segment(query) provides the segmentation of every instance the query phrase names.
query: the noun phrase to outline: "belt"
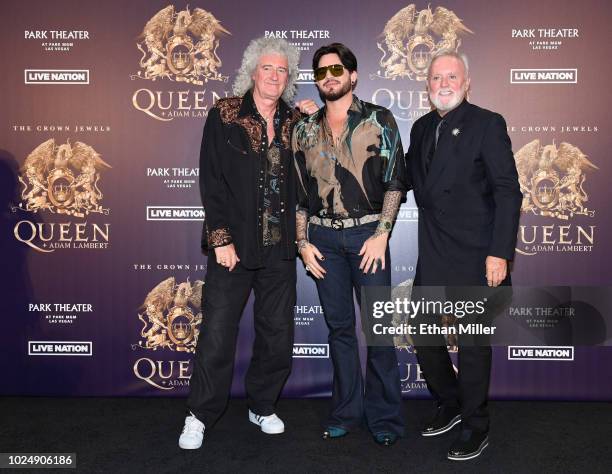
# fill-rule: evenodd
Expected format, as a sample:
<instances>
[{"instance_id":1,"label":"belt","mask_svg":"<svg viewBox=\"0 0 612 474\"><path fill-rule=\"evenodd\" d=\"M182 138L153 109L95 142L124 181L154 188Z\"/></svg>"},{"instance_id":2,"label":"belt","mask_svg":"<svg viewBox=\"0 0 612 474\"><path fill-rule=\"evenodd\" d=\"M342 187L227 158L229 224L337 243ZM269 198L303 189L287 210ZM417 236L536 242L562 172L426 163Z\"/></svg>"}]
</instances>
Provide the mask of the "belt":
<instances>
[{"instance_id":1,"label":"belt","mask_svg":"<svg viewBox=\"0 0 612 474\"><path fill-rule=\"evenodd\" d=\"M308 219L310 223L326 227L330 227L336 230L340 230L378 221L380 218L380 214L371 214L358 218L323 218L316 216L312 216Z\"/></svg>"}]
</instances>

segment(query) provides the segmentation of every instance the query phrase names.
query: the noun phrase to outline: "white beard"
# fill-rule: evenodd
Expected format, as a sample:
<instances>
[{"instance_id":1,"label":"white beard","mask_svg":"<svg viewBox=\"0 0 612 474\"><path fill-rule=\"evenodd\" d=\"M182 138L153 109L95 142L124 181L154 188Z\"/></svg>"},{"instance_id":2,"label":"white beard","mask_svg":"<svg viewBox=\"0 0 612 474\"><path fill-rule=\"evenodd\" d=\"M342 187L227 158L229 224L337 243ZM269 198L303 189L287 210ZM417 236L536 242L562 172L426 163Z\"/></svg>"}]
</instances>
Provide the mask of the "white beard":
<instances>
[{"instance_id":1,"label":"white beard","mask_svg":"<svg viewBox=\"0 0 612 474\"><path fill-rule=\"evenodd\" d=\"M444 90L439 90L435 96L431 93L429 94L429 98L431 102L436 108L437 110L445 112L452 110L461 104L466 94L465 90L460 92L454 93L451 100L445 104L442 103L439 96L440 92L444 92Z\"/></svg>"}]
</instances>

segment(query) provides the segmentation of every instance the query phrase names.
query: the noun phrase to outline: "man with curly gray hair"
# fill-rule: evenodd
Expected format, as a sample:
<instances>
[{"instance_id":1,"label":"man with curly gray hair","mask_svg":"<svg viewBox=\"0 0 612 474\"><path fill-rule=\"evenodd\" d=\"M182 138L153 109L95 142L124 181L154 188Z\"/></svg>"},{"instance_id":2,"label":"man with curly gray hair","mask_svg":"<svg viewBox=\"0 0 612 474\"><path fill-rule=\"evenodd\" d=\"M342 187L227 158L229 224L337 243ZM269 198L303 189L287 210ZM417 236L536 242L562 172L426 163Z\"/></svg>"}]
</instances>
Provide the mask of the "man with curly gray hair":
<instances>
[{"instance_id":1,"label":"man with curly gray hair","mask_svg":"<svg viewBox=\"0 0 612 474\"><path fill-rule=\"evenodd\" d=\"M254 313L255 337L252 357L245 381L250 421L267 434L284 433L284 423L275 413L275 405L291 369L293 340L293 309L296 301L295 232L296 191L290 132L300 115L287 104L294 97L299 53L284 40L261 37L252 41L245 51L234 85L235 97L219 99L207 116L200 155L200 187L205 216L202 248L209 253L203 301L203 319L195 355L188 402L189 411L178 445L184 449L196 449L201 446L205 427L209 429L219 418L226 406L230 391L239 323L243 309L252 289L255 295Z\"/></svg>"},{"instance_id":2,"label":"man with curly gray hair","mask_svg":"<svg viewBox=\"0 0 612 474\"><path fill-rule=\"evenodd\" d=\"M254 80L253 75L262 56L270 54L284 56L287 61L287 72L288 74L287 83L281 98L288 104L292 102L296 92L296 82L298 75L298 71L300 55L298 50L285 41L277 39L261 37L251 41L243 55L241 66L238 71L233 86L233 93L237 96L242 96L254 88Z\"/></svg>"}]
</instances>

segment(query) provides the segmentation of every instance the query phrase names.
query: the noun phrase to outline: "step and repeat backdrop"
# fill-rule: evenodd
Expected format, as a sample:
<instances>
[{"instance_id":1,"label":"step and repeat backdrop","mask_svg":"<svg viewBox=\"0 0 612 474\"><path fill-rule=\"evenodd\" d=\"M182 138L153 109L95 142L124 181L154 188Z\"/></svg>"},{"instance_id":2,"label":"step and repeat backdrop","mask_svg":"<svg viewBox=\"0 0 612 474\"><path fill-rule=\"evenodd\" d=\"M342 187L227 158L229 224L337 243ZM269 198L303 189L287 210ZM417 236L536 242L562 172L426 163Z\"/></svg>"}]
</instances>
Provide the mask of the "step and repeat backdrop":
<instances>
[{"instance_id":1,"label":"step and repeat backdrop","mask_svg":"<svg viewBox=\"0 0 612 474\"><path fill-rule=\"evenodd\" d=\"M524 198L513 276L515 285L608 285L612 282L609 203L612 198L609 117L611 68L608 46L612 5L603 1L488 2L482 1L302 1L143 0L95 2L4 1L0 45L4 65L0 80L0 113L2 344L0 394L107 396L184 396L188 393L192 358L202 320L201 302L208 259L199 251L203 216L198 187L200 138L207 113L219 97L227 97L248 40L262 35L284 38L302 51L298 98L318 98L310 65L313 53L319 46L340 40L354 50L359 62L358 97L391 109L399 125L406 150L412 123L430 110L425 89L426 64L430 55L440 48L453 48L468 55L472 80L471 102L502 114L508 123ZM507 347L495 347L491 394L492 398L611 400L610 347L567 346L548 351L515 351ZM314 285L298 259L298 300L295 310L294 369L283 394L290 397L319 397L331 394L331 365L324 317ZM411 192L401 209L391 241L393 284L407 283L413 277L417 258L417 214ZM232 393L240 397L253 339L251 299L242 318ZM408 398L429 396L411 346L398 349L403 391Z\"/></svg>"}]
</instances>

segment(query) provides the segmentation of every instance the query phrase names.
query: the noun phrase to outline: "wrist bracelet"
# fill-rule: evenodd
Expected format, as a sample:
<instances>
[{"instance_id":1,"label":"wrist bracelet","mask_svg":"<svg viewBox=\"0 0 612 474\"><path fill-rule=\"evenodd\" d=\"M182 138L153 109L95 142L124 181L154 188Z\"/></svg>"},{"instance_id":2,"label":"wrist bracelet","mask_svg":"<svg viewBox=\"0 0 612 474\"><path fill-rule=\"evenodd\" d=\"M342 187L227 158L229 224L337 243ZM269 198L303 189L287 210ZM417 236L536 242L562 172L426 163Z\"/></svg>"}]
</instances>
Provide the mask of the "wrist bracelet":
<instances>
[{"instance_id":1,"label":"wrist bracelet","mask_svg":"<svg viewBox=\"0 0 612 474\"><path fill-rule=\"evenodd\" d=\"M392 222L388 220L381 220L378 224L374 235L377 236L387 233L389 233L392 229Z\"/></svg>"}]
</instances>

